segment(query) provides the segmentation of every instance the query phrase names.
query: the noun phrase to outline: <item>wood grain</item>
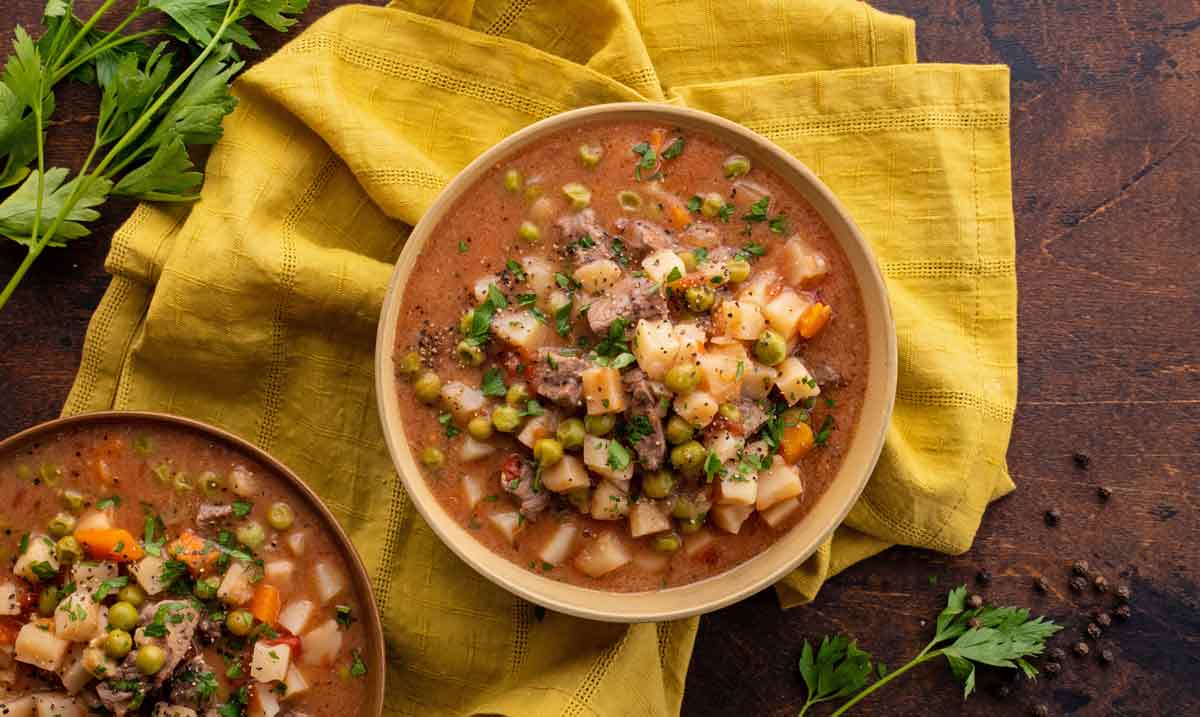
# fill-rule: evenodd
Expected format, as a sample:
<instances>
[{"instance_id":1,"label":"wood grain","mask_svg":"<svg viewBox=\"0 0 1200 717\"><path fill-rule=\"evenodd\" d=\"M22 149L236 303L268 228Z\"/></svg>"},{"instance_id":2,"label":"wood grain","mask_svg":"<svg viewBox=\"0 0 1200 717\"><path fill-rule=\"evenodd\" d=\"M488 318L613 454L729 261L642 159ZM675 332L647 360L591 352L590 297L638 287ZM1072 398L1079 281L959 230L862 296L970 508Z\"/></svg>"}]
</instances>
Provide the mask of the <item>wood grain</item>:
<instances>
[{"instance_id":1,"label":"wood grain","mask_svg":"<svg viewBox=\"0 0 1200 717\"><path fill-rule=\"evenodd\" d=\"M1061 677L1014 685L1004 700L994 694L1003 674L984 674L981 693L964 703L947 669L928 664L863 704L858 715L1022 715L1041 702L1055 715L1200 715L1200 515L1200 232L1200 6L1193 0L1161 0L1128 7L1116 2L880 0L876 6L916 18L922 61L1008 63L1013 70L1013 180L1018 242L1021 390L1009 465L1019 489L986 514L974 548L957 558L898 548L847 571L829 584L812 606L782 612L769 591L703 619L687 686L684 715L794 715L804 696L794 664L803 640L845 631L892 666L921 649L945 591L986 568L996 576L982 593L995 602L1027 605L1068 625L1055 644L1066 646L1080 638L1091 608L1113 606L1112 596L1068 591L1069 562L1079 557L1134 592L1132 619L1108 629L1099 642L1117 657L1107 668L1095 658L1068 657ZM102 266L110 235L131 209L128 204L109 204L93 238L44 256L0 318L0 429L6 434L57 415L76 369L87 321L108 282ZM60 92L50 161L70 167L86 150L95 103L86 87ZM0 36L10 37L13 24L35 25L41 0L8 0L0 17ZM0 274L7 276L21 259L18 246L0 246ZM314 0L304 19L310 22L342 1ZM1059 527L1045 527L1041 514L1052 506L1064 514ZM1047 596L1030 590L1038 574L1051 581ZM1073 466L1075 451L1093 457L1088 471ZM1097 485L1110 486L1115 494L1106 504L1096 498Z\"/></svg>"}]
</instances>

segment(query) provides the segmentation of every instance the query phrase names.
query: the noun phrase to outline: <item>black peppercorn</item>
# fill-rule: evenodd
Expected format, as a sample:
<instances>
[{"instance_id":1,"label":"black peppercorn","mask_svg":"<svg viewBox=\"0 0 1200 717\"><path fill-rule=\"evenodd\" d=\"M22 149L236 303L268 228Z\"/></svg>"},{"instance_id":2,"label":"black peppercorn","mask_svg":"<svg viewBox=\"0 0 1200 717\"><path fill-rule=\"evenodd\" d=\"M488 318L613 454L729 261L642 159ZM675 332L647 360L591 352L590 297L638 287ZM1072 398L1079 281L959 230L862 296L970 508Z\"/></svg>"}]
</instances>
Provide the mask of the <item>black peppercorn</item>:
<instances>
[{"instance_id":1,"label":"black peppercorn","mask_svg":"<svg viewBox=\"0 0 1200 717\"><path fill-rule=\"evenodd\" d=\"M1113 493L1110 487L1104 486L1099 486L1097 489L1097 495L1101 501L1108 501L1111 497Z\"/></svg>"},{"instance_id":2,"label":"black peppercorn","mask_svg":"<svg viewBox=\"0 0 1200 717\"><path fill-rule=\"evenodd\" d=\"M1083 470L1087 470L1090 466L1091 459L1088 455L1077 452L1072 455L1075 466Z\"/></svg>"},{"instance_id":3,"label":"black peppercorn","mask_svg":"<svg viewBox=\"0 0 1200 717\"><path fill-rule=\"evenodd\" d=\"M985 569L981 569L976 574L975 578L978 583L982 585L986 585L990 583L993 577L991 572Z\"/></svg>"},{"instance_id":4,"label":"black peppercorn","mask_svg":"<svg viewBox=\"0 0 1200 717\"><path fill-rule=\"evenodd\" d=\"M1115 609L1115 616L1120 620L1125 621L1131 618L1131 607L1127 604L1122 604Z\"/></svg>"},{"instance_id":5,"label":"black peppercorn","mask_svg":"<svg viewBox=\"0 0 1200 717\"><path fill-rule=\"evenodd\" d=\"M1084 642L1081 641L1074 644L1072 648L1076 655L1081 657L1085 656L1089 653L1090 649L1088 645Z\"/></svg>"},{"instance_id":6,"label":"black peppercorn","mask_svg":"<svg viewBox=\"0 0 1200 717\"><path fill-rule=\"evenodd\" d=\"M1103 593L1107 592L1109 586L1106 578L1102 575L1097 575L1093 581L1093 586L1096 591Z\"/></svg>"},{"instance_id":7,"label":"black peppercorn","mask_svg":"<svg viewBox=\"0 0 1200 717\"><path fill-rule=\"evenodd\" d=\"M1033 586L1036 591L1040 593L1047 593L1050 587L1048 581L1043 577L1039 576L1033 581Z\"/></svg>"},{"instance_id":8,"label":"black peppercorn","mask_svg":"<svg viewBox=\"0 0 1200 717\"><path fill-rule=\"evenodd\" d=\"M1055 661L1051 661L1043 664L1043 669L1049 677L1054 677L1060 674L1062 669L1061 663Z\"/></svg>"},{"instance_id":9,"label":"black peppercorn","mask_svg":"<svg viewBox=\"0 0 1200 717\"><path fill-rule=\"evenodd\" d=\"M1048 717L1049 713L1049 710L1047 706L1043 704L1037 704L1032 707L1029 714L1033 717Z\"/></svg>"},{"instance_id":10,"label":"black peppercorn","mask_svg":"<svg viewBox=\"0 0 1200 717\"><path fill-rule=\"evenodd\" d=\"M1051 526L1052 527L1058 525L1061 519L1061 513L1057 508L1053 508L1046 511L1044 515L1044 520L1047 526Z\"/></svg>"},{"instance_id":11,"label":"black peppercorn","mask_svg":"<svg viewBox=\"0 0 1200 717\"><path fill-rule=\"evenodd\" d=\"M1101 662L1107 664L1114 662L1114 655L1112 651L1108 649L1104 649L1100 651L1099 656Z\"/></svg>"},{"instance_id":12,"label":"black peppercorn","mask_svg":"<svg viewBox=\"0 0 1200 717\"><path fill-rule=\"evenodd\" d=\"M982 607L984 603L984 599L979 594L973 594L968 597L966 604L971 609L978 609Z\"/></svg>"},{"instance_id":13,"label":"black peppercorn","mask_svg":"<svg viewBox=\"0 0 1200 717\"><path fill-rule=\"evenodd\" d=\"M1088 576L1090 569L1090 567L1087 561L1083 560L1076 560L1072 565L1072 572L1078 576Z\"/></svg>"},{"instance_id":14,"label":"black peppercorn","mask_svg":"<svg viewBox=\"0 0 1200 717\"><path fill-rule=\"evenodd\" d=\"M1069 581L1069 585L1072 591L1077 592L1082 592L1087 586L1087 582L1082 576L1076 576Z\"/></svg>"},{"instance_id":15,"label":"black peppercorn","mask_svg":"<svg viewBox=\"0 0 1200 717\"><path fill-rule=\"evenodd\" d=\"M1112 625L1112 619L1106 612L1098 612L1093 618L1095 623L1104 629Z\"/></svg>"},{"instance_id":16,"label":"black peppercorn","mask_svg":"<svg viewBox=\"0 0 1200 717\"><path fill-rule=\"evenodd\" d=\"M1116 589L1115 596L1122 602L1128 602L1131 598L1131 590L1129 586L1125 585L1121 585Z\"/></svg>"},{"instance_id":17,"label":"black peppercorn","mask_svg":"<svg viewBox=\"0 0 1200 717\"><path fill-rule=\"evenodd\" d=\"M1047 652L1048 657L1057 662L1062 662L1066 657L1066 652L1061 648L1056 647L1054 648L1050 648Z\"/></svg>"},{"instance_id":18,"label":"black peppercorn","mask_svg":"<svg viewBox=\"0 0 1200 717\"><path fill-rule=\"evenodd\" d=\"M1089 623L1086 628L1086 632L1087 636L1093 639L1099 639L1102 634L1102 630L1097 624L1093 623Z\"/></svg>"}]
</instances>

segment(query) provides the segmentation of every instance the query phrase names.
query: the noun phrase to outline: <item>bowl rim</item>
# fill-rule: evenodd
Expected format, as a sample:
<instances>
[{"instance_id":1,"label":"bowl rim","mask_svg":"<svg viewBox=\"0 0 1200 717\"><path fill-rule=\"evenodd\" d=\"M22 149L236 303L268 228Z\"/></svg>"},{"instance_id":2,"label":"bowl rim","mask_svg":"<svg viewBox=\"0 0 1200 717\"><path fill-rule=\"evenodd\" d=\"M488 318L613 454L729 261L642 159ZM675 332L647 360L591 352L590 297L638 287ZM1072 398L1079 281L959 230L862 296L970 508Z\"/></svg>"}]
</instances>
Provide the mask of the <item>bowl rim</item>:
<instances>
[{"instance_id":1,"label":"bowl rim","mask_svg":"<svg viewBox=\"0 0 1200 717\"><path fill-rule=\"evenodd\" d=\"M276 473L294 490L299 493L335 537L350 568L355 587L369 602L368 614L359 617L368 639L366 658L370 667L368 674L373 681L369 688L364 714L379 715L383 713L386 676L386 665L382 622L377 601L366 569L351 539L317 494L287 466L265 451L233 433L202 421L169 413L150 411L101 410L61 417L33 425L0 441L0 457L29 441L70 428L92 427L109 423L127 423L142 422L184 429L221 442L245 454Z\"/></svg>"},{"instance_id":2,"label":"bowl rim","mask_svg":"<svg viewBox=\"0 0 1200 717\"><path fill-rule=\"evenodd\" d=\"M843 521L862 493L880 457L894 406L898 366L895 325L887 289L874 252L849 214L827 186L808 167L772 141L738 123L704 111L664 103L624 102L588 106L553 115L517 130L477 156L446 184L409 234L395 264L380 312L375 349L376 396L382 430L388 450L405 490L421 517L447 547L478 573L505 590L548 609L586 619L623 623L681 619L715 610L745 598L779 581L817 551ZM530 572L487 548L451 519L430 491L415 464L398 410L393 348L404 291L421 250L448 209L493 165L512 156L519 148L543 136L584 124L631 120L665 121L700 129L727 142L735 135L739 152L766 158L777 174L792 172L795 177L780 177L814 207L846 255L861 265L853 269L867 315L864 333L870 337L867 388L854 433L837 472L804 519L775 539L767 549L726 571L692 583L661 590L623 593L571 585L565 592L580 593L579 601L546 594L546 589L567 584ZM837 483L854 481L804 548L786 559L777 558L772 569L715 597L696 602L681 596L679 607L638 608L638 597L695 592L696 587L739 572L767 555L812 518ZM622 602L621 609L590 606L586 597L617 596ZM871 422L876 428L871 436L861 435L872 395L880 402ZM862 454L862 469L854 476L843 475L855 450ZM877 313L871 314L873 298Z\"/></svg>"}]
</instances>

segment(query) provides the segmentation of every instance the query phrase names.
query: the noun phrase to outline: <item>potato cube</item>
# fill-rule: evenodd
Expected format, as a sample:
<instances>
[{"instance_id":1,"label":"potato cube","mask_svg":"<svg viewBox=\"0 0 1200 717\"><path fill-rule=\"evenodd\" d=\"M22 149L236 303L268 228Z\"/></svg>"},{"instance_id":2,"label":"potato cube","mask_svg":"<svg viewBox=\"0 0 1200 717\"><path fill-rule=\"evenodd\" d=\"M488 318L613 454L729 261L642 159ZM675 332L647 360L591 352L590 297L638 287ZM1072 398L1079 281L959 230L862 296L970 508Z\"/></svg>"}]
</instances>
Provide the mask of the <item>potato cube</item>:
<instances>
[{"instance_id":1,"label":"potato cube","mask_svg":"<svg viewBox=\"0 0 1200 717\"><path fill-rule=\"evenodd\" d=\"M218 597L223 603L240 606L249 601L253 595L253 578L255 577L253 569L248 563L238 561L232 563L228 568L218 589Z\"/></svg>"},{"instance_id":2,"label":"potato cube","mask_svg":"<svg viewBox=\"0 0 1200 717\"><path fill-rule=\"evenodd\" d=\"M286 544L288 549L295 557L302 557L305 553L307 538L306 533L302 531L293 531L286 536Z\"/></svg>"},{"instance_id":3,"label":"potato cube","mask_svg":"<svg viewBox=\"0 0 1200 717\"><path fill-rule=\"evenodd\" d=\"M63 687L69 694L74 695L80 692L94 677L88 668L88 662L84 658L84 648L68 654L67 665L60 675ZM5 714L0 710L0 715Z\"/></svg>"},{"instance_id":4,"label":"potato cube","mask_svg":"<svg viewBox=\"0 0 1200 717\"><path fill-rule=\"evenodd\" d=\"M229 485L231 492L240 497L246 498L253 497L257 490L257 481L251 472L246 468L240 465L234 467L229 474Z\"/></svg>"},{"instance_id":5,"label":"potato cube","mask_svg":"<svg viewBox=\"0 0 1200 717\"><path fill-rule=\"evenodd\" d=\"M672 323L667 320L650 320L642 319L637 323L633 350L639 366L651 379L662 380L666 373L676 363L680 343Z\"/></svg>"},{"instance_id":6,"label":"potato cube","mask_svg":"<svg viewBox=\"0 0 1200 717\"><path fill-rule=\"evenodd\" d=\"M289 666L284 682L285 689L283 699L289 699L304 693L308 691L310 686L308 681L304 675L294 663Z\"/></svg>"},{"instance_id":7,"label":"potato cube","mask_svg":"<svg viewBox=\"0 0 1200 717\"><path fill-rule=\"evenodd\" d=\"M555 275L556 269L554 264L540 256L533 255L524 257L519 261L526 275L526 283L530 290L540 298L546 298L556 287Z\"/></svg>"},{"instance_id":8,"label":"potato cube","mask_svg":"<svg viewBox=\"0 0 1200 717\"><path fill-rule=\"evenodd\" d=\"M687 422L697 427L707 426L714 418L718 410L718 402L709 394L703 391L695 391L690 394L677 397L673 403L674 411Z\"/></svg>"},{"instance_id":9,"label":"potato cube","mask_svg":"<svg viewBox=\"0 0 1200 717\"><path fill-rule=\"evenodd\" d=\"M754 475L744 476L734 473L729 477L724 477L719 480L716 487L716 503L722 505L739 505L754 506L757 496L757 480Z\"/></svg>"},{"instance_id":10,"label":"potato cube","mask_svg":"<svg viewBox=\"0 0 1200 717\"><path fill-rule=\"evenodd\" d=\"M461 479L461 484L464 502L469 509L475 508L482 499L484 495L485 489L484 479L482 477L470 474L464 474Z\"/></svg>"},{"instance_id":11,"label":"potato cube","mask_svg":"<svg viewBox=\"0 0 1200 717\"><path fill-rule=\"evenodd\" d=\"M742 396L756 400L766 399L778 376L778 370L754 361L748 361L745 365L742 387Z\"/></svg>"},{"instance_id":12,"label":"potato cube","mask_svg":"<svg viewBox=\"0 0 1200 717\"><path fill-rule=\"evenodd\" d=\"M560 461L544 471L542 477L542 483L547 489L557 492L564 492L576 488L586 487L590 485L590 480L585 466L579 458L571 455L564 455Z\"/></svg>"},{"instance_id":13,"label":"potato cube","mask_svg":"<svg viewBox=\"0 0 1200 717\"><path fill-rule=\"evenodd\" d=\"M463 438L460 448L460 458L466 462L472 462L480 460L494 453L496 449L493 445L487 442L479 441L468 435Z\"/></svg>"},{"instance_id":14,"label":"potato cube","mask_svg":"<svg viewBox=\"0 0 1200 717\"><path fill-rule=\"evenodd\" d=\"M586 292L593 294L602 294L613 286L622 276L621 267L614 261L605 259L590 262L575 270L573 277Z\"/></svg>"},{"instance_id":15,"label":"potato cube","mask_svg":"<svg viewBox=\"0 0 1200 717\"><path fill-rule=\"evenodd\" d=\"M785 289L767 303L763 310L766 321L771 327L789 341L797 335L801 318L806 310L813 302L809 296L800 294L790 289Z\"/></svg>"},{"instance_id":16,"label":"potato cube","mask_svg":"<svg viewBox=\"0 0 1200 717\"><path fill-rule=\"evenodd\" d=\"M758 305L760 309L766 306L778 290L778 277L774 271L764 270L756 274L743 284L737 296L738 300Z\"/></svg>"},{"instance_id":17,"label":"potato cube","mask_svg":"<svg viewBox=\"0 0 1200 717\"><path fill-rule=\"evenodd\" d=\"M558 423L555 418L548 414L544 414L526 422L517 437L519 442L531 449L539 439L553 437Z\"/></svg>"},{"instance_id":18,"label":"potato cube","mask_svg":"<svg viewBox=\"0 0 1200 717\"><path fill-rule=\"evenodd\" d=\"M160 702L156 704L152 717L197 717L196 711L189 707L177 705L170 705L164 702Z\"/></svg>"},{"instance_id":19,"label":"potato cube","mask_svg":"<svg viewBox=\"0 0 1200 717\"><path fill-rule=\"evenodd\" d=\"M84 711L74 698L58 693L40 693L33 696L35 708L35 717L80 717L84 716Z\"/></svg>"},{"instance_id":20,"label":"potato cube","mask_svg":"<svg viewBox=\"0 0 1200 717\"><path fill-rule=\"evenodd\" d=\"M559 524L539 552L538 556L541 561L557 566L562 564L570 557L578 532L578 526L574 523L567 522Z\"/></svg>"},{"instance_id":21,"label":"potato cube","mask_svg":"<svg viewBox=\"0 0 1200 717\"><path fill-rule=\"evenodd\" d=\"M309 632L301 636L300 663L307 665L330 665L337 658L342 646L342 634L335 620L330 619L320 625Z\"/></svg>"},{"instance_id":22,"label":"potato cube","mask_svg":"<svg viewBox=\"0 0 1200 717\"><path fill-rule=\"evenodd\" d=\"M57 637L72 642L87 642L101 633L100 607L89 592L81 592L77 591L60 602L54 613L54 632Z\"/></svg>"},{"instance_id":23,"label":"potato cube","mask_svg":"<svg viewBox=\"0 0 1200 717\"><path fill-rule=\"evenodd\" d=\"M247 707L247 713L248 717L278 717L282 709L279 703L278 697L273 690L263 689L255 689Z\"/></svg>"},{"instance_id":24,"label":"potato cube","mask_svg":"<svg viewBox=\"0 0 1200 717\"><path fill-rule=\"evenodd\" d=\"M625 411L626 403L619 370L609 367L594 366L584 370L581 373L583 395L587 404L587 414L592 415L611 413L619 413Z\"/></svg>"},{"instance_id":25,"label":"potato cube","mask_svg":"<svg viewBox=\"0 0 1200 717\"><path fill-rule=\"evenodd\" d=\"M703 442L709 452L714 454L722 464L736 459L744 444L744 440L727 430L720 430L715 432Z\"/></svg>"},{"instance_id":26,"label":"potato cube","mask_svg":"<svg viewBox=\"0 0 1200 717\"><path fill-rule=\"evenodd\" d=\"M254 646L251 663L251 676L260 683L266 683L284 680L291 662L291 647L285 644L268 644L259 639Z\"/></svg>"},{"instance_id":27,"label":"potato cube","mask_svg":"<svg viewBox=\"0 0 1200 717\"><path fill-rule=\"evenodd\" d=\"M796 286L818 282L827 274L829 266L826 257L798 236L792 236L785 244L782 250L781 264L786 280Z\"/></svg>"},{"instance_id":28,"label":"potato cube","mask_svg":"<svg viewBox=\"0 0 1200 717\"><path fill-rule=\"evenodd\" d=\"M7 717L34 717L34 697L30 695L20 697L12 696L6 696L0 699L0 715Z\"/></svg>"},{"instance_id":29,"label":"potato cube","mask_svg":"<svg viewBox=\"0 0 1200 717\"><path fill-rule=\"evenodd\" d=\"M113 519L113 512L111 508L101 510L93 510L85 511L79 518L76 524L76 531L105 530L114 528Z\"/></svg>"},{"instance_id":30,"label":"potato cube","mask_svg":"<svg viewBox=\"0 0 1200 717\"><path fill-rule=\"evenodd\" d=\"M458 381L448 381L441 389L441 399L448 410L460 421L467 421L485 406L485 397L480 390Z\"/></svg>"},{"instance_id":31,"label":"potato cube","mask_svg":"<svg viewBox=\"0 0 1200 717\"><path fill-rule=\"evenodd\" d=\"M723 301L715 313L716 322L718 329L723 335L742 340L756 340L765 327L766 323L760 308L757 304L747 301Z\"/></svg>"},{"instance_id":32,"label":"potato cube","mask_svg":"<svg viewBox=\"0 0 1200 717\"><path fill-rule=\"evenodd\" d=\"M694 361L700 354L704 352L707 335L703 328L695 324L689 323L680 323L675 326L675 332L679 345L677 357L679 361Z\"/></svg>"},{"instance_id":33,"label":"potato cube","mask_svg":"<svg viewBox=\"0 0 1200 717\"><path fill-rule=\"evenodd\" d=\"M21 594L16 584L12 582L0 583L0 616L10 616L19 615L21 611L20 598Z\"/></svg>"},{"instance_id":34,"label":"potato cube","mask_svg":"<svg viewBox=\"0 0 1200 717\"><path fill-rule=\"evenodd\" d=\"M687 271L683 261L674 251L667 249L661 249L650 254L641 262L647 276L653 281L661 285L668 283L673 270L677 272L679 278L686 275Z\"/></svg>"},{"instance_id":35,"label":"potato cube","mask_svg":"<svg viewBox=\"0 0 1200 717\"><path fill-rule=\"evenodd\" d=\"M575 568L592 577L598 578L629 563L632 558L632 554L615 532L604 532L580 551L574 561Z\"/></svg>"},{"instance_id":36,"label":"potato cube","mask_svg":"<svg viewBox=\"0 0 1200 717\"><path fill-rule=\"evenodd\" d=\"M794 467L790 466L779 456L774 456L770 467L758 475L758 482L756 500L756 508L761 512L782 501L799 496L803 491L803 485L798 472Z\"/></svg>"},{"instance_id":37,"label":"potato cube","mask_svg":"<svg viewBox=\"0 0 1200 717\"><path fill-rule=\"evenodd\" d=\"M629 498L625 489L610 480L602 480L592 494L590 513L593 518L600 520L618 520L629 514Z\"/></svg>"},{"instance_id":38,"label":"potato cube","mask_svg":"<svg viewBox=\"0 0 1200 717\"><path fill-rule=\"evenodd\" d=\"M148 595L154 596L159 594L165 590L167 586L164 577L166 566L166 562L163 558L152 555L147 555L130 567L130 571L134 576L138 583Z\"/></svg>"},{"instance_id":39,"label":"potato cube","mask_svg":"<svg viewBox=\"0 0 1200 717\"><path fill-rule=\"evenodd\" d=\"M35 584L41 581L39 574L46 575L58 572L60 565L55 554L55 544L49 537L43 534L33 534L28 537L25 551L18 557L13 568L15 574Z\"/></svg>"},{"instance_id":40,"label":"potato cube","mask_svg":"<svg viewBox=\"0 0 1200 717\"><path fill-rule=\"evenodd\" d=\"M76 584L78 590L82 591L93 592L105 581L118 577L120 570L115 562L107 561L101 562L85 561L77 564L72 571L72 579Z\"/></svg>"},{"instance_id":41,"label":"potato cube","mask_svg":"<svg viewBox=\"0 0 1200 717\"><path fill-rule=\"evenodd\" d=\"M316 611L316 607L310 600L295 600L284 606L279 614L278 621L279 625L293 635L301 635Z\"/></svg>"},{"instance_id":42,"label":"potato cube","mask_svg":"<svg viewBox=\"0 0 1200 717\"><path fill-rule=\"evenodd\" d=\"M501 512L493 513L487 518L493 527L511 543L515 541L516 536L523 524L522 516L517 512Z\"/></svg>"},{"instance_id":43,"label":"potato cube","mask_svg":"<svg viewBox=\"0 0 1200 717\"><path fill-rule=\"evenodd\" d=\"M614 459L621 456L620 450L611 447L612 440L589 435L584 438L583 455L583 460L586 467L591 471L603 477L628 485L634 474L634 467L631 453L629 462L621 468L614 467L613 463L620 463Z\"/></svg>"},{"instance_id":44,"label":"potato cube","mask_svg":"<svg viewBox=\"0 0 1200 717\"><path fill-rule=\"evenodd\" d=\"M327 604L346 589L347 585L345 577L337 567L329 563L321 562L314 567L314 582L317 592L317 596L322 605Z\"/></svg>"},{"instance_id":45,"label":"potato cube","mask_svg":"<svg viewBox=\"0 0 1200 717\"><path fill-rule=\"evenodd\" d=\"M487 299L489 291L489 286L494 284L498 286L500 282L499 278L495 274L490 274L477 278L472 286L472 295L477 303L481 304Z\"/></svg>"},{"instance_id":46,"label":"potato cube","mask_svg":"<svg viewBox=\"0 0 1200 717\"><path fill-rule=\"evenodd\" d=\"M495 314L492 321L492 331L501 340L529 355L533 354L539 347L550 341L551 331L548 326L542 323L532 314L523 310L506 310Z\"/></svg>"},{"instance_id":47,"label":"potato cube","mask_svg":"<svg viewBox=\"0 0 1200 717\"><path fill-rule=\"evenodd\" d=\"M709 512L713 523L720 529L732 534L737 534L745 521L755 510L754 505L718 504Z\"/></svg>"},{"instance_id":48,"label":"potato cube","mask_svg":"<svg viewBox=\"0 0 1200 717\"><path fill-rule=\"evenodd\" d=\"M698 357L697 362L700 371L702 388L718 402L725 402L735 400L740 396L742 383L744 379L744 371L747 360L726 353L710 353Z\"/></svg>"},{"instance_id":49,"label":"potato cube","mask_svg":"<svg viewBox=\"0 0 1200 717\"><path fill-rule=\"evenodd\" d=\"M776 504L770 508L764 511L760 511L760 516L767 525L773 528L779 528L785 520L799 509L801 501L797 498L793 498L776 503Z\"/></svg>"},{"instance_id":50,"label":"potato cube","mask_svg":"<svg viewBox=\"0 0 1200 717\"><path fill-rule=\"evenodd\" d=\"M799 358L793 356L786 359L779 366L779 374L776 383L788 405L793 405L803 399L820 395L820 389L817 383L807 368Z\"/></svg>"},{"instance_id":51,"label":"potato cube","mask_svg":"<svg viewBox=\"0 0 1200 717\"><path fill-rule=\"evenodd\" d=\"M267 562L264 565L264 578L268 583L277 587L285 587L291 584L295 571L295 564L292 560L281 559Z\"/></svg>"},{"instance_id":52,"label":"potato cube","mask_svg":"<svg viewBox=\"0 0 1200 717\"><path fill-rule=\"evenodd\" d=\"M631 536L637 538L669 530L673 526L662 505L657 502L648 500L640 500L632 504L629 510L629 523Z\"/></svg>"},{"instance_id":53,"label":"potato cube","mask_svg":"<svg viewBox=\"0 0 1200 717\"><path fill-rule=\"evenodd\" d=\"M21 627L14 644L14 657L16 661L32 665L47 671L56 672L61 668L64 658L70 646L68 641L60 638L50 631L50 626L43 622L30 622Z\"/></svg>"}]
</instances>

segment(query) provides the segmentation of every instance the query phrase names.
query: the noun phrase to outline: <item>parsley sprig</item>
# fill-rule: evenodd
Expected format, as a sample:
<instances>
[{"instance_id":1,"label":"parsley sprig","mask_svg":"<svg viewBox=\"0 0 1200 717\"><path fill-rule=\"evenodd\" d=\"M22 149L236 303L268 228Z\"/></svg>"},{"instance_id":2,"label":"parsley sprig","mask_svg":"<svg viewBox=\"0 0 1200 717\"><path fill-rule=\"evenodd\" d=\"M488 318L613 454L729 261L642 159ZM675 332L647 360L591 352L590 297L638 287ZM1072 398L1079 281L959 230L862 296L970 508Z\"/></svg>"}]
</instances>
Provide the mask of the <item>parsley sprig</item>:
<instances>
[{"instance_id":1,"label":"parsley sprig","mask_svg":"<svg viewBox=\"0 0 1200 717\"><path fill-rule=\"evenodd\" d=\"M976 684L976 668L980 665L1021 670L1029 679L1037 676L1037 670L1026 658L1042 654L1047 639L1062 629L1059 625L1040 617L1031 619L1029 609L986 605L973 610L966 607L966 586L962 585L949 593L946 606L937 617L935 636L911 661L889 673L883 665L872 668L870 655L844 636L825 637L816 651L806 640L799 663L799 669L808 691L808 698L798 714L802 717L813 704L854 695L829 717L841 715L872 693L918 665L943 657L947 660L952 674L963 683L964 699L974 691ZM879 679L867 686L871 673L878 673Z\"/></svg>"}]
</instances>

